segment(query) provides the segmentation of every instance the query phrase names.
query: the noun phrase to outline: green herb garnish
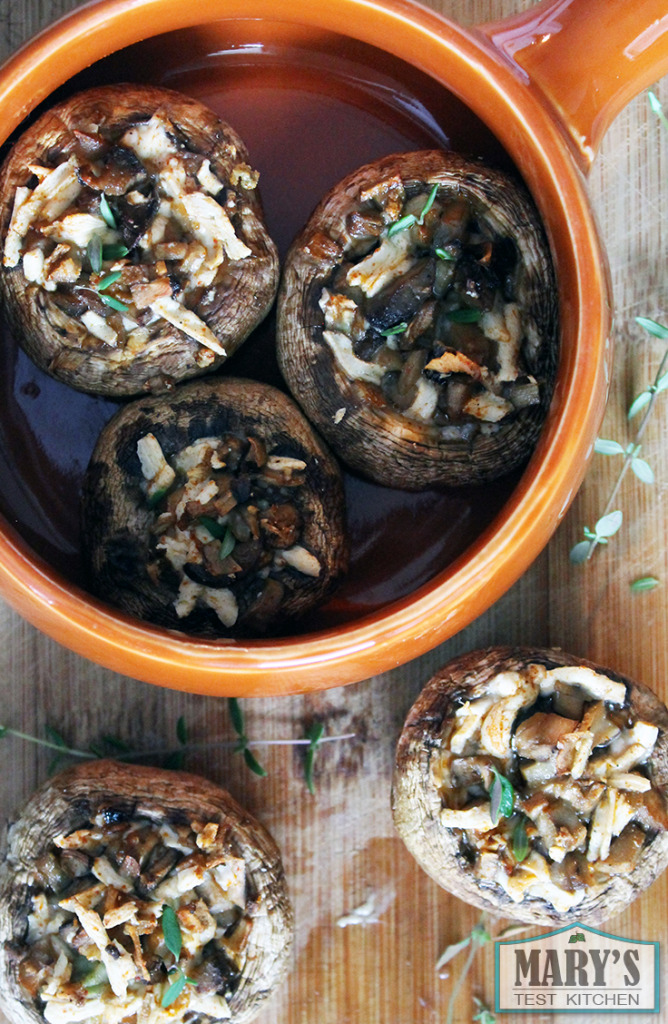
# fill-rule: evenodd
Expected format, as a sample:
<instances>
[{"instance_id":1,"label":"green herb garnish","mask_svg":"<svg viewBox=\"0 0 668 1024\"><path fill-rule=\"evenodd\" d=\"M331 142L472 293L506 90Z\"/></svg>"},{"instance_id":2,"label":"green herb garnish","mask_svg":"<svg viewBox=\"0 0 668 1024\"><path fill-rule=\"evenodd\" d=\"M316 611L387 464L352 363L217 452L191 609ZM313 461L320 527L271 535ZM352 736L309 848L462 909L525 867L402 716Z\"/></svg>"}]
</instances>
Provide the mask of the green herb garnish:
<instances>
[{"instance_id":1,"label":"green herb garnish","mask_svg":"<svg viewBox=\"0 0 668 1024\"><path fill-rule=\"evenodd\" d=\"M90 239L87 248L87 255L92 269L95 273L99 273L102 269L103 257L103 249L101 237L98 235L93 235Z\"/></svg>"},{"instance_id":2,"label":"green herb garnish","mask_svg":"<svg viewBox=\"0 0 668 1024\"><path fill-rule=\"evenodd\" d=\"M198 522L216 539L222 540L226 531L226 527L218 522L214 519L208 516L200 516Z\"/></svg>"},{"instance_id":3,"label":"green herb garnish","mask_svg":"<svg viewBox=\"0 0 668 1024\"><path fill-rule=\"evenodd\" d=\"M390 328L388 328L379 332L382 337L387 337L400 334L406 331L408 327L408 323L404 321Z\"/></svg>"},{"instance_id":4,"label":"green herb garnish","mask_svg":"<svg viewBox=\"0 0 668 1024\"><path fill-rule=\"evenodd\" d=\"M438 184L434 184L430 192L427 200L417 220L418 224L423 225L425 217L433 205L438 191Z\"/></svg>"},{"instance_id":5,"label":"green herb garnish","mask_svg":"<svg viewBox=\"0 0 668 1024\"><path fill-rule=\"evenodd\" d=\"M221 542L220 555L221 560L226 558L231 554L235 547L236 543L236 539L230 528L227 527Z\"/></svg>"},{"instance_id":6,"label":"green herb garnish","mask_svg":"<svg viewBox=\"0 0 668 1024\"><path fill-rule=\"evenodd\" d=\"M514 789L511 782L493 767L492 772L494 776L490 790L490 817L495 826L501 817L509 817L513 812L515 797Z\"/></svg>"},{"instance_id":7,"label":"green herb garnish","mask_svg":"<svg viewBox=\"0 0 668 1024\"><path fill-rule=\"evenodd\" d=\"M630 588L632 592L641 592L654 589L660 585L660 581L654 576L648 576L636 579L630 583Z\"/></svg>"},{"instance_id":8,"label":"green herb garnish","mask_svg":"<svg viewBox=\"0 0 668 1024\"><path fill-rule=\"evenodd\" d=\"M115 310L121 312L129 312L129 306L109 295L105 294L100 294L100 298L106 305Z\"/></svg>"},{"instance_id":9,"label":"green herb garnish","mask_svg":"<svg viewBox=\"0 0 668 1024\"><path fill-rule=\"evenodd\" d=\"M116 229L117 226L115 217L106 197L103 193L100 198L99 207L100 214L109 228Z\"/></svg>"},{"instance_id":10,"label":"green herb garnish","mask_svg":"<svg viewBox=\"0 0 668 1024\"><path fill-rule=\"evenodd\" d=\"M182 938L180 926L175 912L171 906L164 904L162 912L161 923L165 944L170 952L174 955L176 962L179 959L182 948Z\"/></svg>"},{"instance_id":11,"label":"green herb garnish","mask_svg":"<svg viewBox=\"0 0 668 1024\"><path fill-rule=\"evenodd\" d=\"M390 238L396 234L412 226L417 223L417 217L413 214L408 214L395 222L388 227L387 233L387 237Z\"/></svg>"},{"instance_id":12,"label":"green herb garnish","mask_svg":"<svg viewBox=\"0 0 668 1024\"><path fill-rule=\"evenodd\" d=\"M512 839L512 850L516 861L520 863L528 856L529 850L529 842L526 827L526 820L522 817L518 822L514 829Z\"/></svg>"},{"instance_id":13,"label":"green herb garnish","mask_svg":"<svg viewBox=\"0 0 668 1024\"><path fill-rule=\"evenodd\" d=\"M100 292L104 291L117 281L122 277L122 271L115 271L110 273L101 279L96 286L96 290Z\"/></svg>"},{"instance_id":14,"label":"green herb garnish","mask_svg":"<svg viewBox=\"0 0 668 1024\"><path fill-rule=\"evenodd\" d=\"M129 249L125 246L119 243L117 244L110 244L102 247L102 257L104 261L112 262L123 258L129 254Z\"/></svg>"},{"instance_id":15,"label":"green herb garnish","mask_svg":"<svg viewBox=\"0 0 668 1024\"><path fill-rule=\"evenodd\" d=\"M313 776L313 769L316 750L322 739L324 732L324 723L315 721L306 731L306 737L309 741L309 745L305 753L304 768L304 773L307 789L314 796L315 790Z\"/></svg>"},{"instance_id":16,"label":"green herb garnish","mask_svg":"<svg viewBox=\"0 0 668 1024\"><path fill-rule=\"evenodd\" d=\"M462 308L453 310L447 312L447 316L450 321L457 323L473 323L478 322L481 318L481 311L473 308Z\"/></svg>"},{"instance_id":17,"label":"green herb garnish","mask_svg":"<svg viewBox=\"0 0 668 1024\"><path fill-rule=\"evenodd\" d=\"M176 978L165 992L161 1000L161 1008L167 1008L174 1003L184 989L188 979L181 971L176 971Z\"/></svg>"},{"instance_id":18,"label":"green herb garnish","mask_svg":"<svg viewBox=\"0 0 668 1024\"><path fill-rule=\"evenodd\" d=\"M456 261L457 256L445 249L439 247L434 250L435 255L441 260L450 261Z\"/></svg>"}]
</instances>

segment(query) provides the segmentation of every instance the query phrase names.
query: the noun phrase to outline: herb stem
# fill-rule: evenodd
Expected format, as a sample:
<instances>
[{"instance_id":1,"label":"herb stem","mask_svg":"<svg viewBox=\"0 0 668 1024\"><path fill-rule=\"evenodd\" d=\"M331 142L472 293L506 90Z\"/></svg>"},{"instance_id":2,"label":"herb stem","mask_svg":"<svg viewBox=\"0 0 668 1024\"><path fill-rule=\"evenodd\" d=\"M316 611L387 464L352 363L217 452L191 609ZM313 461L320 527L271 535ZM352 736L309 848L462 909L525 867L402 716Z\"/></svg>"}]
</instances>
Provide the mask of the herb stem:
<instances>
[{"instance_id":1,"label":"herb stem","mask_svg":"<svg viewBox=\"0 0 668 1024\"><path fill-rule=\"evenodd\" d=\"M454 985L449 999L446 1020L446 1024L452 1024L457 1000L474 960L478 948L478 943L472 938L466 960L462 969Z\"/></svg>"},{"instance_id":2,"label":"herb stem","mask_svg":"<svg viewBox=\"0 0 668 1024\"><path fill-rule=\"evenodd\" d=\"M0 736L10 735L15 737L49 749L55 750L64 755L87 759L92 759L91 751L84 751L34 736L7 726L0 725Z\"/></svg>"},{"instance_id":3,"label":"herb stem","mask_svg":"<svg viewBox=\"0 0 668 1024\"><path fill-rule=\"evenodd\" d=\"M663 374L668 361L668 349L667 347L655 376L651 391L650 399L643 415L632 442L628 447L625 453L623 462L600 518L603 518L612 511L618 493L625 476L632 463L643 435L646 429L659 393L658 384ZM599 539L595 537L590 540L586 556L583 561L589 560L599 543Z\"/></svg>"}]
</instances>

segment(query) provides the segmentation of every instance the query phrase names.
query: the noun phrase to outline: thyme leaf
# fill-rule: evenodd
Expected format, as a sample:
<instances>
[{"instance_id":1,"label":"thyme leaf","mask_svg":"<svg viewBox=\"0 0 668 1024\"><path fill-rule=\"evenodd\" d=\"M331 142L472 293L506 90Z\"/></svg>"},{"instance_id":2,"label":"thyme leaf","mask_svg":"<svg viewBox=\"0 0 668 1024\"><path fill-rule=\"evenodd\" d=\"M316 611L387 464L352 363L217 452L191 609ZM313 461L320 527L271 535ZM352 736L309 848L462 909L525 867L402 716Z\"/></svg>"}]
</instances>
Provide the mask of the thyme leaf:
<instances>
[{"instance_id":1,"label":"thyme leaf","mask_svg":"<svg viewBox=\"0 0 668 1024\"><path fill-rule=\"evenodd\" d=\"M408 214L390 225L387 230L387 237L390 238L396 234L412 226L418 222L417 217L413 214Z\"/></svg>"},{"instance_id":2,"label":"thyme leaf","mask_svg":"<svg viewBox=\"0 0 668 1024\"><path fill-rule=\"evenodd\" d=\"M166 1009L175 1002L183 990L187 982L187 978L182 972L178 971L175 980L164 993L161 1002L161 1007Z\"/></svg>"},{"instance_id":3,"label":"thyme leaf","mask_svg":"<svg viewBox=\"0 0 668 1024\"><path fill-rule=\"evenodd\" d=\"M103 292L122 277L122 271L114 271L103 277L96 286L96 290L99 292Z\"/></svg>"},{"instance_id":4,"label":"thyme leaf","mask_svg":"<svg viewBox=\"0 0 668 1024\"><path fill-rule=\"evenodd\" d=\"M103 257L103 246L100 234L93 234L88 242L87 251L88 258L92 269L95 273L99 273L102 269Z\"/></svg>"},{"instance_id":5,"label":"thyme leaf","mask_svg":"<svg viewBox=\"0 0 668 1024\"><path fill-rule=\"evenodd\" d=\"M654 576L648 576L644 577L638 578L631 582L630 586L631 592L642 592L654 589L660 585L660 581Z\"/></svg>"},{"instance_id":6,"label":"thyme leaf","mask_svg":"<svg viewBox=\"0 0 668 1024\"><path fill-rule=\"evenodd\" d=\"M243 749L243 754L244 760L248 768L255 774L261 777L267 777L267 772L255 757L247 745Z\"/></svg>"},{"instance_id":7,"label":"thyme leaf","mask_svg":"<svg viewBox=\"0 0 668 1024\"><path fill-rule=\"evenodd\" d=\"M182 936L180 926L174 910L170 905L164 903L162 911L161 925L165 942L168 949L174 956L176 961L179 959L182 948Z\"/></svg>"},{"instance_id":8,"label":"thyme leaf","mask_svg":"<svg viewBox=\"0 0 668 1024\"><path fill-rule=\"evenodd\" d=\"M102 193L100 198L99 207L99 211L101 216L109 228L116 229L117 225L115 216L104 193Z\"/></svg>"},{"instance_id":9,"label":"thyme leaf","mask_svg":"<svg viewBox=\"0 0 668 1024\"><path fill-rule=\"evenodd\" d=\"M257 775L261 777L266 777L267 773L249 748L249 740L245 733L243 712L237 698L228 698L228 707L233 727L238 737L238 740L235 747L235 752L241 753L248 768Z\"/></svg>"},{"instance_id":10,"label":"thyme leaf","mask_svg":"<svg viewBox=\"0 0 668 1024\"><path fill-rule=\"evenodd\" d=\"M482 315L480 310L471 308L462 308L449 311L446 315L451 322L460 323L474 323L479 321Z\"/></svg>"},{"instance_id":11,"label":"thyme leaf","mask_svg":"<svg viewBox=\"0 0 668 1024\"><path fill-rule=\"evenodd\" d=\"M227 527L223 536L219 555L221 560L229 556L236 546L236 539L230 528Z\"/></svg>"},{"instance_id":12,"label":"thyme leaf","mask_svg":"<svg viewBox=\"0 0 668 1024\"><path fill-rule=\"evenodd\" d=\"M387 337L400 334L406 331L408 327L407 322L403 321L398 324L392 327L386 329L379 332L382 337Z\"/></svg>"},{"instance_id":13,"label":"thyme leaf","mask_svg":"<svg viewBox=\"0 0 668 1024\"><path fill-rule=\"evenodd\" d=\"M177 739L183 746L187 745L188 739L188 731L184 716L180 716L176 725L176 731Z\"/></svg>"},{"instance_id":14,"label":"thyme leaf","mask_svg":"<svg viewBox=\"0 0 668 1024\"><path fill-rule=\"evenodd\" d=\"M516 861L520 863L528 856L529 850L529 842L526 827L526 821L522 816L517 823L513 831L512 842L512 850Z\"/></svg>"},{"instance_id":15,"label":"thyme leaf","mask_svg":"<svg viewBox=\"0 0 668 1024\"><path fill-rule=\"evenodd\" d=\"M438 191L438 185L437 183L433 185L426 202L417 220L417 224L421 225L424 223L424 219L426 215L432 207Z\"/></svg>"},{"instance_id":16,"label":"thyme leaf","mask_svg":"<svg viewBox=\"0 0 668 1024\"><path fill-rule=\"evenodd\" d=\"M119 312L129 312L129 306L118 300L112 296L105 294L100 294L100 299L109 307Z\"/></svg>"},{"instance_id":17,"label":"thyme leaf","mask_svg":"<svg viewBox=\"0 0 668 1024\"><path fill-rule=\"evenodd\" d=\"M123 258L129 254L129 249L125 246L121 244L110 244L102 247L102 257L104 261L112 262Z\"/></svg>"},{"instance_id":18,"label":"thyme leaf","mask_svg":"<svg viewBox=\"0 0 668 1024\"><path fill-rule=\"evenodd\" d=\"M495 826L501 817L509 817L513 811L515 799L515 793L511 782L494 767L492 773L494 777L490 789L490 817Z\"/></svg>"}]
</instances>

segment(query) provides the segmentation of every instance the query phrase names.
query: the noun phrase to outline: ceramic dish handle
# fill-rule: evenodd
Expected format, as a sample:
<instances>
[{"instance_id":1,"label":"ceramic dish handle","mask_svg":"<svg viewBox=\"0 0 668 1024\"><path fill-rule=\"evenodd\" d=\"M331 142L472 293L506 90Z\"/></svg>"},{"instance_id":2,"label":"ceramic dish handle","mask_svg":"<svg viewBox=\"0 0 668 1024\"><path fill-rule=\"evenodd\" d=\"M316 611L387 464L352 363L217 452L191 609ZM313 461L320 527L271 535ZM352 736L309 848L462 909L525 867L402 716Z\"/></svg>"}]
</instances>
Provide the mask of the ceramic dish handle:
<instances>
[{"instance_id":1,"label":"ceramic dish handle","mask_svg":"<svg viewBox=\"0 0 668 1024\"><path fill-rule=\"evenodd\" d=\"M503 21L478 26L478 30L488 37L497 49L527 73L532 81L551 101L563 126L570 136L582 168L587 171L612 120L635 95L668 72L668 10L665 0L545 0L527 11Z\"/></svg>"}]
</instances>

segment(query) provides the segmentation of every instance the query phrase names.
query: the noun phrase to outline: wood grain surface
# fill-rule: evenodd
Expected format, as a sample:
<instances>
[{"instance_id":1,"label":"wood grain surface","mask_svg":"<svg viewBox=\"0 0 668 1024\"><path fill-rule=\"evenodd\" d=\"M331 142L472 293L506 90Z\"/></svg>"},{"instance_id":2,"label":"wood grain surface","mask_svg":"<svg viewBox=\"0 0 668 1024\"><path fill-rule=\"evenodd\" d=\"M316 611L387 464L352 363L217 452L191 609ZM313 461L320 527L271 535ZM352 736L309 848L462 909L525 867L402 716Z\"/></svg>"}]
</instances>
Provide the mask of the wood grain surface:
<instances>
[{"instance_id":1,"label":"wood grain surface","mask_svg":"<svg viewBox=\"0 0 668 1024\"><path fill-rule=\"evenodd\" d=\"M258 1019L258 1024L426 1024L445 1021L450 997L465 956L449 964L450 977L441 977L434 967L443 948L468 934L479 913L438 889L416 865L392 830L389 791L395 743L407 710L431 674L454 654L493 643L556 645L640 679L668 700L668 587L666 498L668 477L668 398L660 398L643 442L643 454L656 471L652 487L627 474L617 500L625 519L621 532L584 567L569 565L568 551L601 514L619 467L619 458L596 456L580 493L550 545L513 589L473 625L433 652L404 667L356 685L306 697L255 700L244 704L249 737L269 741L302 736L306 723L321 717L329 734L355 733L354 738L321 747L315 765L316 796L305 789L301 748L272 746L255 750L269 774L264 780L252 775L231 749L232 731L225 702L155 688L112 673L75 656L28 625L6 606L0 605L0 722L42 737L48 724L81 749L105 732L121 736L136 750L176 746L176 721L183 715L193 742L229 744L191 753L186 766L223 784L269 827L282 848L296 913L297 940L291 977ZM609 256L614 289L616 364L602 436L628 443L627 409L632 397L652 380L665 349L634 324L639 314L668 322L668 134L651 111L645 94L631 103L610 128L590 176L590 191ZM7 736L0 741L0 817L5 825L47 775L51 753L24 741ZM611 921L609 930L623 936L661 941L664 962L668 956L668 875L664 875L632 908ZM0 0L0 55L4 58L39 28L76 5L72 0ZM493 1006L493 943L480 951L457 999L453 1021L472 1021L475 995ZM491 20L529 5L513 0L431 0L430 6L463 23ZM371 899L378 913L367 923L336 926L341 917ZM617 1022L668 1021L668 993L663 993L663 1012L651 1016L616 1014ZM575 1019L537 1013L503 1016L510 1023ZM631 581L652 574L661 582L652 592L633 592ZM668 109L668 80L657 83L657 92Z\"/></svg>"}]
</instances>

